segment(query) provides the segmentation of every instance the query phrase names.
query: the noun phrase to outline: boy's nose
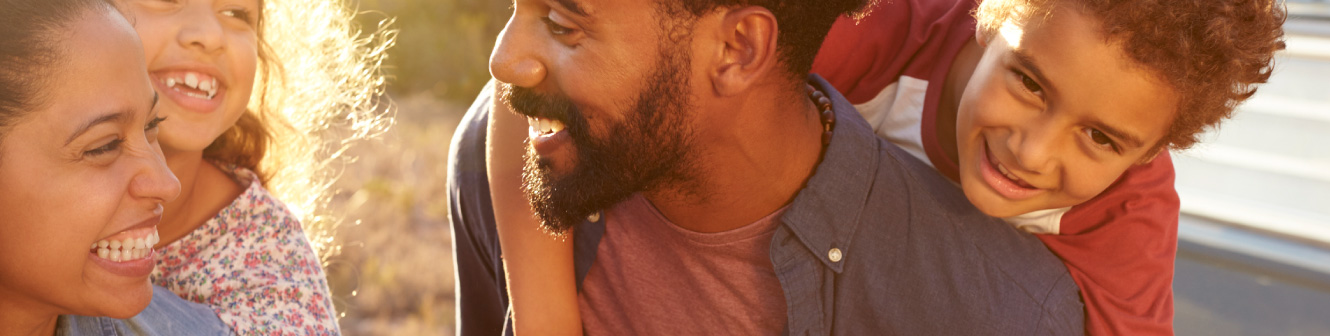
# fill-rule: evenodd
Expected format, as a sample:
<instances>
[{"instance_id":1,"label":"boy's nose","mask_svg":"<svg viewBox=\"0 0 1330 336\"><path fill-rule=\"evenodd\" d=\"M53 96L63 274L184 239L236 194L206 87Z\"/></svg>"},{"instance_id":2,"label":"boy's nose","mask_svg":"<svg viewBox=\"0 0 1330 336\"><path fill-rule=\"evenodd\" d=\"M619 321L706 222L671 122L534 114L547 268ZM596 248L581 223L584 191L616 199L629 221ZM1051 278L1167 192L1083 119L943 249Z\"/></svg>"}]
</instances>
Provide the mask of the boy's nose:
<instances>
[{"instance_id":1,"label":"boy's nose","mask_svg":"<svg viewBox=\"0 0 1330 336\"><path fill-rule=\"evenodd\" d=\"M1056 131L1054 127L1046 122L1032 124L1024 130L1022 135L1011 138L1018 142L1012 145L1013 155L1021 169L1031 173L1042 174L1049 172L1052 164L1055 153L1061 142L1060 132Z\"/></svg>"}]
</instances>

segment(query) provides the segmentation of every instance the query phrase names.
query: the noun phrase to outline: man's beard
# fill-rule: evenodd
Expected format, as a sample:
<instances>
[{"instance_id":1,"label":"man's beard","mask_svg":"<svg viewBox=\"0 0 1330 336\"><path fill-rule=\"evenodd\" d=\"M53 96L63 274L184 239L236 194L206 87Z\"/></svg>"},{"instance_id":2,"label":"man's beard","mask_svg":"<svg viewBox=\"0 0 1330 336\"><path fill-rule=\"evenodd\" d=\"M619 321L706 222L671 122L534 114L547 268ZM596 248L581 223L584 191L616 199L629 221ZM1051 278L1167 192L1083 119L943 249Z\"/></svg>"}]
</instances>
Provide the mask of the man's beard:
<instances>
[{"instance_id":1,"label":"man's beard","mask_svg":"<svg viewBox=\"0 0 1330 336\"><path fill-rule=\"evenodd\" d=\"M661 58L653 70L646 87L641 91L622 121L609 124L602 134L608 135L602 140L590 135L589 125L578 107L566 97L540 94L528 89L504 83L499 88L501 100L514 111L529 116L557 120L563 122L575 148L576 156L572 170L560 176L553 174L554 164L535 155L529 149L525 156L522 189L545 230L559 235L585 220L588 216L625 200L635 193L650 190L663 184L687 180L691 173L691 134L684 124L688 110L688 58L677 53L662 53Z\"/></svg>"}]
</instances>

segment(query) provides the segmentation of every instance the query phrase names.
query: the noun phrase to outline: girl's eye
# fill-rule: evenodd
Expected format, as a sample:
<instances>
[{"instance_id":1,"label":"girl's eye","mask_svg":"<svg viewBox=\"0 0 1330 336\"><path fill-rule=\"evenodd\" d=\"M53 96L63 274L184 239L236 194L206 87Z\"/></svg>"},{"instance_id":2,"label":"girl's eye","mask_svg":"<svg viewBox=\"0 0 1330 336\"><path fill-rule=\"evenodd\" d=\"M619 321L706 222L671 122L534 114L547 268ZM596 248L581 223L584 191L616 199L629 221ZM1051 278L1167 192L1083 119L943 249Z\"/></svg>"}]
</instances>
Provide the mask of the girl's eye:
<instances>
[{"instance_id":1,"label":"girl's eye","mask_svg":"<svg viewBox=\"0 0 1330 336\"><path fill-rule=\"evenodd\" d=\"M1114 151L1114 152L1118 152L1119 150L1115 142L1109 137L1105 134L1098 130L1089 128L1087 130L1088 135L1093 142L1098 145L1104 147L1108 148Z\"/></svg>"},{"instance_id":2,"label":"girl's eye","mask_svg":"<svg viewBox=\"0 0 1330 336\"><path fill-rule=\"evenodd\" d=\"M1020 78L1024 87L1029 91L1038 95L1042 93L1042 87L1034 80L1023 72L1017 71L1015 72Z\"/></svg>"},{"instance_id":3,"label":"girl's eye","mask_svg":"<svg viewBox=\"0 0 1330 336\"><path fill-rule=\"evenodd\" d=\"M546 25L551 34L557 36L561 36L570 34L575 31L571 28L560 25L556 23L547 16L541 18Z\"/></svg>"},{"instance_id":4,"label":"girl's eye","mask_svg":"<svg viewBox=\"0 0 1330 336\"><path fill-rule=\"evenodd\" d=\"M123 141L122 139L116 139L102 146L83 152L85 158L93 158L101 156L118 150Z\"/></svg>"},{"instance_id":5,"label":"girl's eye","mask_svg":"<svg viewBox=\"0 0 1330 336\"><path fill-rule=\"evenodd\" d=\"M243 9L229 9L227 10L223 10L220 14L224 15L242 20L244 22L252 24L254 23L253 15L249 10Z\"/></svg>"}]
</instances>

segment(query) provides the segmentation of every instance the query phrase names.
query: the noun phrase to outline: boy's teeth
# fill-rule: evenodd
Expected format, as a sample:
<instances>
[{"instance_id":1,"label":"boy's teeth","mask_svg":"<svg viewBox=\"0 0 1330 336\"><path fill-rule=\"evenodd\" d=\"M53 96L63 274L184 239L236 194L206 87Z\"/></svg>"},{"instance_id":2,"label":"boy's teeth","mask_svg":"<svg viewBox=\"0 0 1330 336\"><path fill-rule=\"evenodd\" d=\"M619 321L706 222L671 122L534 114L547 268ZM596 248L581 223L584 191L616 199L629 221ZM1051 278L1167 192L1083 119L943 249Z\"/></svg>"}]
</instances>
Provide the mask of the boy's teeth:
<instances>
[{"instance_id":1,"label":"boy's teeth","mask_svg":"<svg viewBox=\"0 0 1330 336\"><path fill-rule=\"evenodd\" d=\"M185 83L188 87L198 89L199 80L197 75L193 73L188 73L185 77Z\"/></svg>"}]
</instances>

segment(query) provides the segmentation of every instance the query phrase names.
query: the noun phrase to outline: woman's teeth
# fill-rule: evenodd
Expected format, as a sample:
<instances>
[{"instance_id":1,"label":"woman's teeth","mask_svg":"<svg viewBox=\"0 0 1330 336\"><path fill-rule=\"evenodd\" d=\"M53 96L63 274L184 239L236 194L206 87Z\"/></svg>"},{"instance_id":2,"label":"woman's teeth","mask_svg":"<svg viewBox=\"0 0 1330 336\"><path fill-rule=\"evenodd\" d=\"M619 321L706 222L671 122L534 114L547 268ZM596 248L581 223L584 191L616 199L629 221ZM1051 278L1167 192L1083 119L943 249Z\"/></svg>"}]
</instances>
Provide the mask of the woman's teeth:
<instances>
[{"instance_id":1,"label":"woman's teeth","mask_svg":"<svg viewBox=\"0 0 1330 336\"><path fill-rule=\"evenodd\" d=\"M160 241L158 233L154 231L146 237L126 238L119 240L101 240L91 246L90 250L95 251L98 257L116 262L139 259L149 255L154 245Z\"/></svg>"},{"instance_id":2,"label":"woman's teeth","mask_svg":"<svg viewBox=\"0 0 1330 336\"><path fill-rule=\"evenodd\" d=\"M566 126L561 122L556 120L546 119L544 118L528 117L528 121L531 128L541 135L546 135L556 133L563 130Z\"/></svg>"},{"instance_id":3,"label":"woman's teeth","mask_svg":"<svg viewBox=\"0 0 1330 336\"><path fill-rule=\"evenodd\" d=\"M216 94L219 86L216 79L206 75L192 72L187 72L182 78L178 77L169 77L164 79L164 84L168 87L191 97L203 99L212 99ZM182 89L182 86L190 90Z\"/></svg>"}]
</instances>

